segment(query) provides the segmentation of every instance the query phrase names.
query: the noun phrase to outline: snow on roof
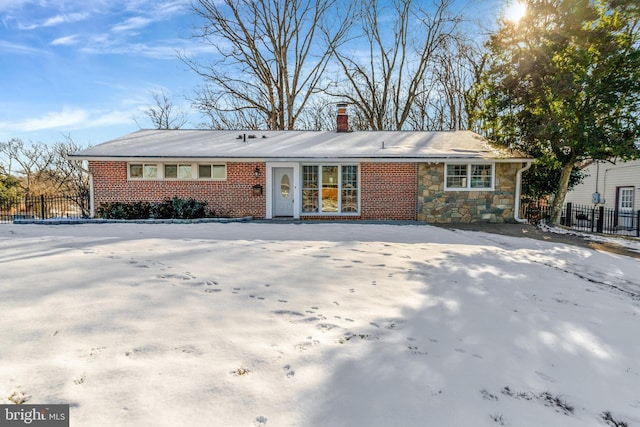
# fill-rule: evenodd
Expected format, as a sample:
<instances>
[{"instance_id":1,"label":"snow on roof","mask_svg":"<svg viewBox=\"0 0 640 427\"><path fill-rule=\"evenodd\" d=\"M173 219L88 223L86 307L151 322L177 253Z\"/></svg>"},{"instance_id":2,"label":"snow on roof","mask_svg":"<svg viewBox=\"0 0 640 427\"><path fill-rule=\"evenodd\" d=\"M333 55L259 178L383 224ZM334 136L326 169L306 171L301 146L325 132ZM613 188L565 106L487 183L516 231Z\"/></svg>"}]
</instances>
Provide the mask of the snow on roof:
<instances>
[{"instance_id":1,"label":"snow on roof","mask_svg":"<svg viewBox=\"0 0 640 427\"><path fill-rule=\"evenodd\" d=\"M477 159L529 159L520 153L493 147L482 137L470 131L443 131L439 132L399 131L334 132L326 131L241 131L189 130L141 130L73 154L71 157L83 159L156 158L195 158L254 159L447 159L454 158Z\"/></svg>"}]
</instances>

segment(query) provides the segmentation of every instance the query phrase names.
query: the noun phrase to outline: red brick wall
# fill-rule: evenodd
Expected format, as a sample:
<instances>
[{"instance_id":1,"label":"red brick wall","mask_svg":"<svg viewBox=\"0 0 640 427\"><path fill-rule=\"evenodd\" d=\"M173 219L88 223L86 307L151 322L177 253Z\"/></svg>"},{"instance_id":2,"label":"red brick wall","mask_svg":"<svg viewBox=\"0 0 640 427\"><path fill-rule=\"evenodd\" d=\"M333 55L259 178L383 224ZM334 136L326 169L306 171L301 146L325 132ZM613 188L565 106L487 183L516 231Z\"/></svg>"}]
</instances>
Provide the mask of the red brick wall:
<instances>
[{"instance_id":1,"label":"red brick wall","mask_svg":"<svg viewBox=\"0 0 640 427\"><path fill-rule=\"evenodd\" d=\"M415 220L417 215L417 163L361 163L361 219L370 220Z\"/></svg>"},{"instance_id":2,"label":"red brick wall","mask_svg":"<svg viewBox=\"0 0 640 427\"><path fill-rule=\"evenodd\" d=\"M251 215L257 218L264 218L266 205L264 190L262 195L253 195L252 187L257 184L265 186L265 163L227 163L227 179L223 181L191 180L127 180L127 162L91 161L89 167L94 177L94 191L96 208L106 202L130 202L143 201L158 202L168 198L194 198L198 200L207 202L209 208L213 208L217 212L228 213L235 217ZM261 175L258 179L254 177L254 171L257 165L261 169Z\"/></svg>"},{"instance_id":3,"label":"red brick wall","mask_svg":"<svg viewBox=\"0 0 640 427\"><path fill-rule=\"evenodd\" d=\"M200 201L207 201L210 207L219 212L227 212L236 217L249 215L263 219L266 215L265 163L227 163L227 181L181 180L127 180L127 162L91 161L90 169L94 176L94 190L96 207L105 202L161 201L173 197L187 198L192 197ZM417 163L360 163L361 195L361 207L359 216L311 216L302 218L311 219L415 220L417 216ZM257 196L252 195L252 186L259 183L264 187L263 195ZM260 178L255 178L253 174L257 165L262 172Z\"/></svg>"}]
</instances>

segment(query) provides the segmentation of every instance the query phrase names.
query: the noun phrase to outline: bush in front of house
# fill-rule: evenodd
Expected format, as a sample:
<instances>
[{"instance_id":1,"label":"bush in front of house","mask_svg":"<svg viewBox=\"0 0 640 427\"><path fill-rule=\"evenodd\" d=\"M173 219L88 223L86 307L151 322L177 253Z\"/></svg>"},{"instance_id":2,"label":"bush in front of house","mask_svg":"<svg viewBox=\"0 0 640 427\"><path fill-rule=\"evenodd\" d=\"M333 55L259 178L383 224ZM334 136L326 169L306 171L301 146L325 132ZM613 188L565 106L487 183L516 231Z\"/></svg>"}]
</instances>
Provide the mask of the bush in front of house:
<instances>
[{"instance_id":1,"label":"bush in front of house","mask_svg":"<svg viewBox=\"0 0 640 427\"><path fill-rule=\"evenodd\" d=\"M113 202L111 203L104 203L99 207L97 209L97 213L101 218L110 219L146 219L150 217L151 203L147 202L135 202L131 203Z\"/></svg>"},{"instance_id":2,"label":"bush in front of house","mask_svg":"<svg viewBox=\"0 0 640 427\"><path fill-rule=\"evenodd\" d=\"M213 212L208 212L206 208L208 203L195 200L194 198L184 199L176 197L156 203L144 202L121 203L123 202L104 203L97 209L97 213L101 218L110 219L123 219L127 220L156 218L159 219L193 219L214 216Z\"/></svg>"},{"instance_id":3,"label":"bush in front of house","mask_svg":"<svg viewBox=\"0 0 640 427\"><path fill-rule=\"evenodd\" d=\"M173 218L180 219L189 219L202 218L207 216L207 212L206 209L207 203L198 201L192 198L186 199L182 199L175 197L172 199L166 199L162 202L151 205L151 217L161 219L169 219Z\"/></svg>"}]
</instances>

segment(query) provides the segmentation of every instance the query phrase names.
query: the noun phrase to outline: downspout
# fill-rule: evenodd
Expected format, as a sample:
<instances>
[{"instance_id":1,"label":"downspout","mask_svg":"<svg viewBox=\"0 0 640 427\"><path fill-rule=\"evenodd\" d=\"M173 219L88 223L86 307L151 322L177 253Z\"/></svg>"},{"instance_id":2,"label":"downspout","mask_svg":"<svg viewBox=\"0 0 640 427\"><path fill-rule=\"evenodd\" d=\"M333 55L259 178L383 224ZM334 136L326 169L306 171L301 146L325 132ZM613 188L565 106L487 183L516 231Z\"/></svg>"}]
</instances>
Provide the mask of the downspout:
<instances>
[{"instance_id":1,"label":"downspout","mask_svg":"<svg viewBox=\"0 0 640 427\"><path fill-rule=\"evenodd\" d=\"M75 160L72 160L67 157L67 159L71 165L79 171L87 174L89 178L89 185L90 207L90 218L94 218L95 216L94 186L93 175L89 170L84 169L84 168L77 164Z\"/></svg>"},{"instance_id":2,"label":"downspout","mask_svg":"<svg viewBox=\"0 0 640 427\"><path fill-rule=\"evenodd\" d=\"M514 205L514 219L519 223L526 223L527 221L526 219L520 218L521 196L521 187L522 173L529 169L532 165L532 161L528 161L525 167L522 168L517 171L516 176L515 204Z\"/></svg>"}]
</instances>

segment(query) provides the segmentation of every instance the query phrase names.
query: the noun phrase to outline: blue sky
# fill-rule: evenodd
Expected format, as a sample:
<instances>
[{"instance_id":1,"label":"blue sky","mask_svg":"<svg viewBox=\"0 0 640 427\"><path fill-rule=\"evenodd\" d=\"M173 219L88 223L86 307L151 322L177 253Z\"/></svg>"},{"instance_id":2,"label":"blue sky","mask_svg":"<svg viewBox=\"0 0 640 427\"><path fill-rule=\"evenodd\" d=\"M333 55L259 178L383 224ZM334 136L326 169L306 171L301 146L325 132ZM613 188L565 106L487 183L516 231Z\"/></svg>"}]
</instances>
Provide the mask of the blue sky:
<instances>
[{"instance_id":1,"label":"blue sky","mask_svg":"<svg viewBox=\"0 0 640 427\"><path fill-rule=\"evenodd\" d=\"M94 145L150 125L142 112L153 105L151 92L162 90L171 96L177 108L188 109L190 98L201 79L177 58L177 50L190 56L214 53L190 37L196 18L190 7L190 0L0 0L0 142L13 138L50 143L63 140L63 135L69 135L80 145ZM469 1L475 8L491 17L497 0ZM199 119L194 116L188 127L194 127Z\"/></svg>"},{"instance_id":2,"label":"blue sky","mask_svg":"<svg viewBox=\"0 0 640 427\"><path fill-rule=\"evenodd\" d=\"M173 97L175 103L189 105L184 96L190 96L200 80L177 58L176 50L193 54L204 47L189 39L195 20L187 0L155 1L149 0L0 0L0 133L0 142L14 137L47 143L63 139L62 134L70 134L75 141L84 145L97 143L139 129L132 117L137 116L141 126L149 126L142 111L152 105L151 91L164 90Z\"/></svg>"}]
</instances>

